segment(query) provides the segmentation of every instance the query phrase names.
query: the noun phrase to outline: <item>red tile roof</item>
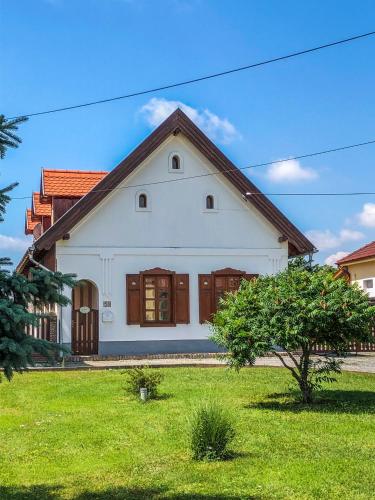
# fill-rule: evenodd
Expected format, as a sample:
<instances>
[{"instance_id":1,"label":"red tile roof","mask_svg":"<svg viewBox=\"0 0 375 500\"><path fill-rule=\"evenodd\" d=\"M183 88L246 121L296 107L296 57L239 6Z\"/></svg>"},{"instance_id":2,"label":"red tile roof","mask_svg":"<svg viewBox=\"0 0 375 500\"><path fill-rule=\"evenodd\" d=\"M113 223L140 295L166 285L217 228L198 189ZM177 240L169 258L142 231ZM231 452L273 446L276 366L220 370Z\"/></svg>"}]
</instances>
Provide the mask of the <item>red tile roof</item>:
<instances>
[{"instance_id":1,"label":"red tile roof","mask_svg":"<svg viewBox=\"0 0 375 500\"><path fill-rule=\"evenodd\" d=\"M26 210L25 225L25 234L33 234L33 231L35 227L40 221L40 219L38 218L33 217L31 208Z\"/></svg>"},{"instance_id":2,"label":"red tile roof","mask_svg":"<svg viewBox=\"0 0 375 500\"><path fill-rule=\"evenodd\" d=\"M91 171L69 170L60 170L42 169L42 195L47 196L76 197L81 197L88 193L93 187L109 173L105 171Z\"/></svg>"},{"instance_id":3,"label":"red tile roof","mask_svg":"<svg viewBox=\"0 0 375 500\"><path fill-rule=\"evenodd\" d=\"M346 264L353 261L363 260L375 257L375 241L372 242L367 244L355 251L349 254L336 262L336 264L341 265Z\"/></svg>"},{"instance_id":4,"label":"red tile roof","mask_svg":"<svg viewBox=\"0 0 375 500\"><path fill-rule=\"evenodd\" d=\"M40 197L40 193L36 192L33 192L32 199L32 207L33 215L38 216L51 216L52 207L51 206L51 202L41 202Z\"/></svg>"}]
</instances>

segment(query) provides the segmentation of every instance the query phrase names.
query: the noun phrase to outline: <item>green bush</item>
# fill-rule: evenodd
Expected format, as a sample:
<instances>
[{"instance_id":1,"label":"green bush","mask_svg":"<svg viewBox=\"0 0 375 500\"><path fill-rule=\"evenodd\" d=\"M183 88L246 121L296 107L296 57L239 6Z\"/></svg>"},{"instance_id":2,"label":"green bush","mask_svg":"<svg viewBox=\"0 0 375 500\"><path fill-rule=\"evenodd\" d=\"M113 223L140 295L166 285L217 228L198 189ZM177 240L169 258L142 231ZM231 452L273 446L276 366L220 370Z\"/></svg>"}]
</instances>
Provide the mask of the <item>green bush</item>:
<instances>
[{"instance_id":1,"label":"green bush","mask_svg":"<svg viewBox=\"0 0 375 500\"><path fill-rule=\"evenodd\" d=\"M191 440L190 444L193 458L195 460L220 460L225 459L228 455L228 446L235 436L235 432L228 416L218 405L210 403L202 406L195 411L191 423Z\"/></svg>"},{"instance_id":2,"label":"green bush","mask_svg":"<svg viewBox=\"0 0 375 500\"><path fill-rule=\"evenodd\" d=\"M159 385L163 378L163 376L160 371L151 369L147 367L135 367L125 371L124 373L127 375L127 379L125 387L125 391L132 394L139 396L141 388L146 388L148 393L148 398L156 398L158 393L157 390Z\"/></svg>"}]
</instances>

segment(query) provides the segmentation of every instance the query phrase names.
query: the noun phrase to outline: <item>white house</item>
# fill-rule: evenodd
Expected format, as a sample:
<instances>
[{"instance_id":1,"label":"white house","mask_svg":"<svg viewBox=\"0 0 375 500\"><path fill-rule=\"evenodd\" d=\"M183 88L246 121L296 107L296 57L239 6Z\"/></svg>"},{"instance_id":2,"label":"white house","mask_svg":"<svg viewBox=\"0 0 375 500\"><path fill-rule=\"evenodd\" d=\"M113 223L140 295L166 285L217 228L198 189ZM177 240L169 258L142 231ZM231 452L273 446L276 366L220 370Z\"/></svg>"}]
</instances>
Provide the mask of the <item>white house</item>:
<instances>
[{"instance_id":1,"label":"white house","mask_svg":"<svg viewBox=\"0 0 375 500\"><path fill-rule=\"evenodd\" d=\"M288 257L315 252L313 245L196 126L181 110L177 110L111 172L43 171L40 193L34 193L32 209L27 212L26 231L34 233L34 243L17 268L24 272L36 262L64 273L76 273L80 283L72 293L72 305L59 311L59 341L71 347L74 354L98 354L102 355L213 351L217 349L208 339L209 329L205 323L215 310L219 297L229 290L236 290L242 278L251 279L260 274L273 274L286 267Z\"/></svg>"}]
</instances>

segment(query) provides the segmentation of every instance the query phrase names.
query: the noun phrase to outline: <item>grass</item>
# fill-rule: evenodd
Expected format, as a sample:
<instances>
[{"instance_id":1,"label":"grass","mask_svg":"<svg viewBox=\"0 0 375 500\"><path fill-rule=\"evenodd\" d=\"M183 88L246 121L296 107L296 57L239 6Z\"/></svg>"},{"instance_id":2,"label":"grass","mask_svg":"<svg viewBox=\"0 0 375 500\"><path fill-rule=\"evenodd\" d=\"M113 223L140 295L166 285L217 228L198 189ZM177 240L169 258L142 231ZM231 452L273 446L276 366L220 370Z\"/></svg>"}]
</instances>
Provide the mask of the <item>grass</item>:
<instances>
[{"instance_id":1,"label":"grass","mask_svg":"<svg viewBox=\"0 0 375 500\"><path fill-rule=\"evenodd\" d=\"M296 403L286 392L291 377L285 370L276 368L243 369L239 374L222 368L172 368L163 370L165 377L160 387L162 398L143 404L123 393L124 377L120 370L30 373L16 376L11 384L4 382L0 385L0 494L1 500L90 499L259 499L375 499L375 375L344 373L331 389L320 395L320 400L314 407ZM232 459L222 462L201 463L192 461L188 449L187 420L193 409L206 400L217 400L231 413L237 432Z\"/></svg>"}]
</instances>

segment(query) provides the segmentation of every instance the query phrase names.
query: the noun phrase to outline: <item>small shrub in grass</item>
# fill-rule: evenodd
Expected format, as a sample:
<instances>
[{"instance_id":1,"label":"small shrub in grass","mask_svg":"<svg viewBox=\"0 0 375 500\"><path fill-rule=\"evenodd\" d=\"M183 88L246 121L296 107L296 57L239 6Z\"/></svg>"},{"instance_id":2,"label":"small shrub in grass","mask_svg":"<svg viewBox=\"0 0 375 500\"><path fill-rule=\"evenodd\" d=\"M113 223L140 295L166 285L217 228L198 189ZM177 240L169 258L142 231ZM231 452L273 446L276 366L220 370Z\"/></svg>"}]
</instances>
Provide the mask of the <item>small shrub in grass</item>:
<instances>
[{"instance_id":1,"label":"small shrub in grass","mask_svg":"<svg viewBox=\"0 0 375 500\"><path fill-rule=\"evenodd\" d=\"M157 397L158 393L157 389L163 378L163 375L158 370L154 370L150 368L146 367L137 367L127 370L124 372L127 377L125 388L126 392L139 396L141 388L146 388L148 393L148 398L152 399Z\"/></svg>"},{"instance_id":2,"label":"small shrub in grass","mask_svg":"<svg viewBox=\"0 0 375 500\"><path fill-rule=\"evenodd\" d=\"M195 460L220 460L225 459L228 455L228 446L235 436L235 432L229 417L217 404L210 403L202 406L197 409L192 417L191 426L191 440L190 444L193 458Z\"/></svg>"}]
</instances>

